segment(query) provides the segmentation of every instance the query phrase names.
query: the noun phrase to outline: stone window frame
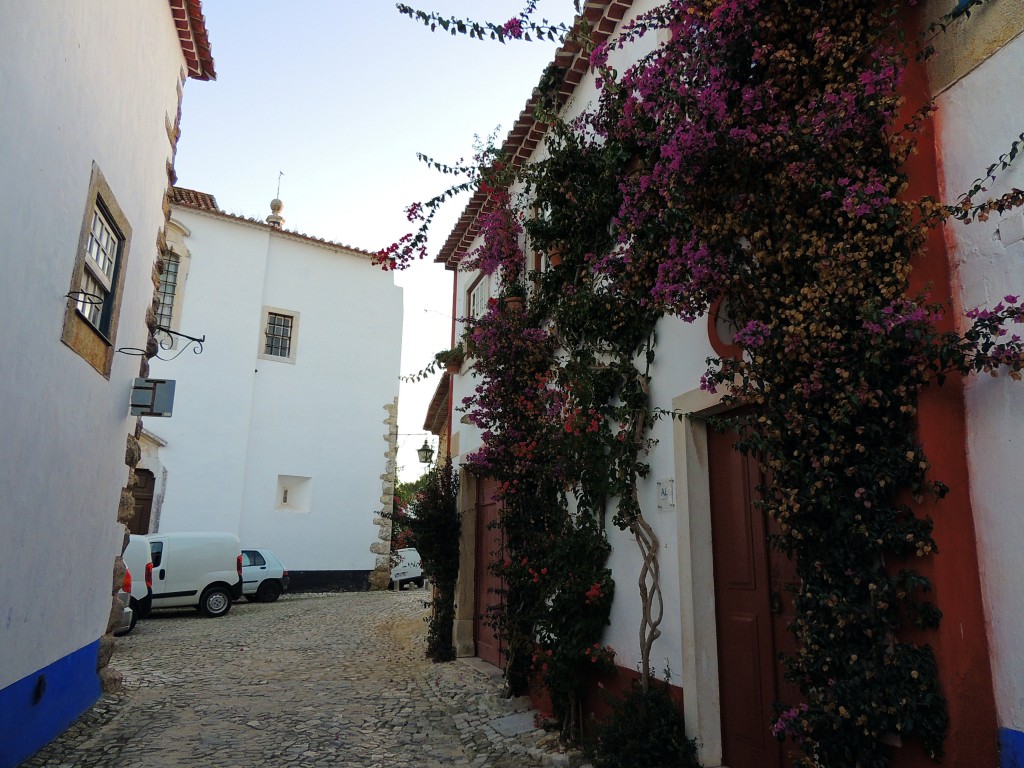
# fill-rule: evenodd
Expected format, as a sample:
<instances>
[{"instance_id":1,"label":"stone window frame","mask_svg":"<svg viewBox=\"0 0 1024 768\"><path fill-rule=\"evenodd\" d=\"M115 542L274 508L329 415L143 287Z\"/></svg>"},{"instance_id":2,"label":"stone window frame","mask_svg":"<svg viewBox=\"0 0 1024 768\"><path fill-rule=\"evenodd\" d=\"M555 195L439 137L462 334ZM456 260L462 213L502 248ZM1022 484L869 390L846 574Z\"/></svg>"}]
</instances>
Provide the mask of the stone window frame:
<instances>
[{"instance_id":1,"label":"stone window frame","mask_svg":"<svg viewBox=\"0 0 1024 768\"><path fill-rule=\"evenodd\" d=\"M295 364L297 355L297 346L299 330L300 312L272 306L264 306L262 310L260 330L258 341L258 359ZM284 316L291 318L291 325L289 337L289 352L288 356L268 353L266 348L268 325L271 315Z\"/></svg>"},{"instance_id":2,"label":"stone window frame","mask_svg":"<svg viewBox=\"0 0 1024 768\"><path fill-rule=\"evenodd\" d=\"M61 341L92 366L96 371L109 380L113 358L131 242L132 228L95 160L92 164L90 180L65 311L61 337ZM93 222L97 212L118 238L118 244L113 271L109 278L109 291L102 304L102 315L97 325L88 318L86 312L90 304L82 300L83 287L88 279L94 279L94 269L87 264L87 252L89 247Z\"/></svg>"}]
</instances>

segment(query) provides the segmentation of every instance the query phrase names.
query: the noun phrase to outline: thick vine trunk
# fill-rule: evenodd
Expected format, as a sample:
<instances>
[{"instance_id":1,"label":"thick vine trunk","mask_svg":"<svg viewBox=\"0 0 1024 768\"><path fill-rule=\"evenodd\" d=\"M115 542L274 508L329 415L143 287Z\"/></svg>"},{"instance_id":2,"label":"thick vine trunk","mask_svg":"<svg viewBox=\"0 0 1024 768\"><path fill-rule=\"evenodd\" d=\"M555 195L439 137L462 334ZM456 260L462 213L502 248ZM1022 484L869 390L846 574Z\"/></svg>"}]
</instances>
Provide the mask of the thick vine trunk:
<instances>
[{"instance_id":1,"label":"thick vine trunk","mask_svg":"<svg viewBox=\"0 0 1024 768\"><path fill-rule=\"evenodd\" d=\"M664 615L664 606L660 584L660 569L657 555L660 544L659 540L653 529L641 513L631 522L630 529L644 558L638 579L642 608L642 617L639 635L641 656L642 687L645 693L649 690L651 671L650 663L652 646L661 633L659 627Z\"/></svg>"}]
</instances>

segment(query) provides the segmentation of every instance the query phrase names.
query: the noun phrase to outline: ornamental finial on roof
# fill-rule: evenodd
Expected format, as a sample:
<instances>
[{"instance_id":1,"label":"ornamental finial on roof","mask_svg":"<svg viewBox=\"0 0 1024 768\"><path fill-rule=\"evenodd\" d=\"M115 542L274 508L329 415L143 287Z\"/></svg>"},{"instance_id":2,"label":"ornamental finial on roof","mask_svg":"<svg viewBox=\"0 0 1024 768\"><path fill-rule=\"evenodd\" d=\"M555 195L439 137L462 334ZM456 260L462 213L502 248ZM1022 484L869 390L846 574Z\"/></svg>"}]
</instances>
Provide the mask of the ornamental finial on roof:
<instances>
[{"instance_id":1,"label":"ornamental finial on roof","mask_svg":"<svg viewBox=\"0 0 1024 768\"><path fill-rule=\"evenodd\" d=\"M280 199L276 198L270 202L271 214L266 217L266 221L273 227L280 229L286 220L280 215L280 212L283 208L283 203Z\"/></svg>"},{"instance_id":2,"label":"ornamental finial on roof","mask_svg":"<svg viewBox=\"0 0 1024 768\"><path fill-rule=\"evenodd\" d=\"M271 214L266 220L271 226L279 229L283 227L285 220L279 213L283 208L283 203L280 199L280 194L281 180L284 174L280 170L278 179L276 195L270 204L271 208Z\"/></svg>"}]
</instances>

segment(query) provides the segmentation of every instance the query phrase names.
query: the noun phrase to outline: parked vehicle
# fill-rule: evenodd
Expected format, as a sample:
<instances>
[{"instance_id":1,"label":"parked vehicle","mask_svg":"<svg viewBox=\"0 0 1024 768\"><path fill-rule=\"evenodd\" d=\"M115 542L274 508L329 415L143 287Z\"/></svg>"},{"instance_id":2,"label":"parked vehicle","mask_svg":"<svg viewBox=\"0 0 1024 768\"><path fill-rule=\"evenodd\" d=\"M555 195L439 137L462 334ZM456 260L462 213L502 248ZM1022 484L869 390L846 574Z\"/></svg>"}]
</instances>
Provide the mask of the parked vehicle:
<instances>
[{"instance_id":1,"label":"parked vehicle","mask_svg":"<svg viewBox=\"0 0 1024 768\"><path fill-rule=\"evenodd\" d=\"M129 571L132 575L130 594L130 605L133 611L132 629L137 620L146 618L152 607L153 583L153 569L151 556L150 543L146 537L136 534L132 534L122 557Z\"/></svg>"},{"instance_id":2,"label":"parked vehicle","mask_svg":"<svg viewBox=\"0 0 1024 768\"><path fill-rule=\"evenodd\" d=\"M269 549L242 549L242 566L243 594L249 601L275 602L289 585L289 574L279 559Z\"/></svg>"},{"instance_id":3,"label":"parked vehicle","mask_svg":"<svg viewBox=\"0 0 1024 768\"><path fill-rule=\"evenodd\" d=\"M397 557L398 561L391 571L391 587L400 591L405 584L412 583L419 587L424 587L424 578L420 562L420 556L417 550L413 548L404 548L392 552L393 556Z\"/></svg>"},{"instance_id":4,"label":"parked vehicle","mask_svg":"<svg viewBox=\"0 0 1024 768\"><path fill-rule=\"evenodd\" d=\"M130 604L130 596L132 581L130 570L126 570L125 577L121 589L118 593L117 598L122 607L122 612L119 623L113 630L114 636L122 636L127 634L134 628L136 621L136 616Z\"/></svg>"},{"instance_id":5,"label":"parked vehicle","mask_svg":"<svg viewBox=\"0 0 1024 768\"><path fill-rule=\"evenodd\" d=\"M153 608L164 608L190 606L195 607L208 617L219 617L228 613L233 599L238 599L242 593L242 558L238 537L229 533L167 533L149 535L153 569Z\"/></svg>"}]
</instances>

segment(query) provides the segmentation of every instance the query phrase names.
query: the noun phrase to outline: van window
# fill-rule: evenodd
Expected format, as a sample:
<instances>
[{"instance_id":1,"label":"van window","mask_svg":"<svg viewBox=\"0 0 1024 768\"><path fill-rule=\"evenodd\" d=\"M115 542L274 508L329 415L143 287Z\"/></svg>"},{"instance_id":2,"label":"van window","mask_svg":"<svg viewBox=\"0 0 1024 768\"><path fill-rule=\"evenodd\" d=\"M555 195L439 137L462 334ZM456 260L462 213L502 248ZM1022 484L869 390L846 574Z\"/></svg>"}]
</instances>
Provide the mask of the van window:
<instances>
[{"instance_id":1,"label":"van window","mask_svg":"<svg viewBox=\"0 0 1024 768\"><path fill-rule=\"evenodd\" d=\"M151 553L152 563L154 568L159 567L161 563L163 542L151 542Z\"/></svg>"}]
</instances>

